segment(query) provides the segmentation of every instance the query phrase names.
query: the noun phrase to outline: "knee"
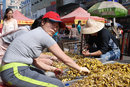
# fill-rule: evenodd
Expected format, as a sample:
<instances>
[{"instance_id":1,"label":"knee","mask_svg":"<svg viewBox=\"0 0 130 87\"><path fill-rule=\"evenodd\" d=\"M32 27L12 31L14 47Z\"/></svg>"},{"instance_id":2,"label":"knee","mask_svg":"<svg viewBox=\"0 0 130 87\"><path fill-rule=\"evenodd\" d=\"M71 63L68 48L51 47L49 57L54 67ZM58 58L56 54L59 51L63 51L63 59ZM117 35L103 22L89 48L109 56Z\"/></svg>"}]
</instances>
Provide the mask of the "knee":
<instances>
[{"instance_id":1,"label":"knee","mask_svg":"<svg viewBox=\"0 0 130 87\"><path fill-rule=\"evenodd\" d=\"M105 59L109 59L109 55L104 54L100 56L101 58Z\"/></svg>"}]
</instances>

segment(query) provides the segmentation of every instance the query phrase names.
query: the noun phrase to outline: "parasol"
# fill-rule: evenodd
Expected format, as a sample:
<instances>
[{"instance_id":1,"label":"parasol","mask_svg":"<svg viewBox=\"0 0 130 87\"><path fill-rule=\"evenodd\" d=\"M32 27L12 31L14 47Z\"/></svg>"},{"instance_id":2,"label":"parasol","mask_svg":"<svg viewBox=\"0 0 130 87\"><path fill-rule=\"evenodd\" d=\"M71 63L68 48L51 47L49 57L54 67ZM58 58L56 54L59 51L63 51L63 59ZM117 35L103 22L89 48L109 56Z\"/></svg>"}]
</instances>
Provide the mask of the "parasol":
<instances>
[{"instance_id":1,"label":"parasol","mask_svg":"<svg viewBox=\"0 0 130 87\"><path fill-rule=\"evenodd\" d=\"M112 1L105 1L94 4L93 6L88 9L88 11L91 15L103 17L108 18L113 18L113 23L116 30L116 25L115 22L116 24L115 19L116 17L120 17L127 16L128 12L128 10L123 6L119 3L118 2L114 2L114 0Z\"/></svg>"},{"instance_id":2,"label":"parasol","mask_svg":"<svg viewBox=\"0 0 130 87\"><path fill-rule=\"evenodd\" d=\"M119 3L118 2L110 1L102 1L104 2L100 2L95 4L91 7L88 9L88 11L91 15L95 16L99 16L103 17L108 18L120 17L127 16L128 11L127 10L126 8Z\"/></svg>"}]
</instances>

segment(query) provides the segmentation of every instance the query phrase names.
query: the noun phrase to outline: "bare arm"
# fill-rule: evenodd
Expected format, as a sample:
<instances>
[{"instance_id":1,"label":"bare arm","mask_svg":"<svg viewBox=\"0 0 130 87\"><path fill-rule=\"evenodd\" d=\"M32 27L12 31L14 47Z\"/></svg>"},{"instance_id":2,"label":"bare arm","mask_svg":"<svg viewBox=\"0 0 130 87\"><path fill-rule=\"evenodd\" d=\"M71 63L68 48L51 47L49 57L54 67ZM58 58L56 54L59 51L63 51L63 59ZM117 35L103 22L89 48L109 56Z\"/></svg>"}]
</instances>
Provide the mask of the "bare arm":
<instances>
[{"instance_id":1,"label":"bare arm","mask_svg":"<svg viewBox=\"0 0 130 87\"><path fill-rule=\"evenodd\" d=\"M48 49L60 60L67 65L71 67L80 71L89 72L91 72L85 67L81 67L76 64L72 59L63 52L57 44L55 44ZM34 65L37 66L37 67L42 69L45 70L53 71L53 72L58 68L49 65L44 62L46 61L42 61L41 58L37 58L35 59L34 60Z\"/></svg>"},{"instance_id":2,"label":"bare arm","mask_svg":"<svg viewBox=\"0 0 130 87\"><path fill-rule=\"evenodd\" d=\"M54 56L46 55L45 54L41 54L37 59L36 57L33 61L33 64L37 67L43 70L49 71L53 71L53 73L56 69L57 71L57 68L52 66L54 60L55 61L58 59ZM58 70L60 70L59 68Z\"/></svg>"},{"instance_id":3,"label":"bare arm","mask_svg":"<svg viewBox=\"0 0 130 87\"><path fill-rule=\"evenodd\" d=\"M59 59L64 63L69 66L80 71L81 67L76 64L70 57L65 54L57 44L55 44L48 49Z\"/></svg>"},{"instance_id":4,"label":"bare arm","mask_svg":"<svg viewBox=\"0 0 130 87\"><path fill-rule=\"evenodd\" d=\"M58 61L57 57L48 55L42 54L37 58L43 58L50 59L54 61Z\"/></svg>"},{"instance_id":5,"label":"bare arm","mask_svg":"<svg viewBox=\"0 0 130 87\"><path fill-rule=\"evenodd\" d=\"M98 56L102 55L102 52L100 50L90 53L88 49L87 51L82 51L82 54L86 56Z\"/></svg>"},{"instance_id":6,"label":"bare arm","mask_svg":"<svg viewBox=\"0 0 130 87\"><path fill-rule=\"evenodd\" d=\"M54 72L57 68L49 65L45 63L44 62L46 61L43 62L41 59L37 58L35 60L34 58L33 64L39 68L43 70L49 71L53 71Z\"/></svg>"},{"instance_id":7,"label":"bare arm","mask_svg":"<svg viewBox=\"0 0 130 87\"><path fill-rule=\"evenodd\" d=\"M99 49L98 51L94 52L91 53L91 56L98 56L102 55L102 53Z\"/></svg>"}]
</instances>

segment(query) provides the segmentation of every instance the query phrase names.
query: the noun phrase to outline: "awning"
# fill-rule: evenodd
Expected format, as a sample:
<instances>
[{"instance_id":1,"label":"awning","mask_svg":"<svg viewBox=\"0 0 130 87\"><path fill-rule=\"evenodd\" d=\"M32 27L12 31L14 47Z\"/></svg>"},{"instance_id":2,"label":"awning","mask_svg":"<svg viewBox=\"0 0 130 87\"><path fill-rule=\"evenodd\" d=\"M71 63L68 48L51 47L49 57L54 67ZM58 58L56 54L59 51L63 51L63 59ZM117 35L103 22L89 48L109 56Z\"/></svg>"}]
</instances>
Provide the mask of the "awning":
<instances>
[{"instance_id":1,"label":"awning","mask_svg":"<svg viewBox=\"0 0 130 87\"><path fill-rule=\"evenodd\" d=\"M105 19L101 17L94 16L90 16L90 13L89 13L85 10L82 8L80 7L76 9L72 12L62 17L61 18L61 19L65 24L70 25L74 23L77 24L80 19L81 23L82 24L86 24L86 20L87 22L88 18L91 18L95 20L104 22Z\"/></svg>"}]
</instances>

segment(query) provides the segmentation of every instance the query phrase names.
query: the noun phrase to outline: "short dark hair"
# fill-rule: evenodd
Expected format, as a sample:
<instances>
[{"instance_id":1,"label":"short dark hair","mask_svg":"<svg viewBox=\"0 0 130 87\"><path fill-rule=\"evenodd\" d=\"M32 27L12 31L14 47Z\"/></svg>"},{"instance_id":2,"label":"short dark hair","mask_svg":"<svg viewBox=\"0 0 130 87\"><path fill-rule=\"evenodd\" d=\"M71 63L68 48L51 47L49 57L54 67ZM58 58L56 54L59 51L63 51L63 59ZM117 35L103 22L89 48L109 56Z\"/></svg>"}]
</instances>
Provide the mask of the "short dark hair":
<instances>
[{"instance_id":1,"label":"short dark hair","mask_svg":"<svg viewBox=\"0 0 130 87\"><path fill-rule=\"evenodd\" d=\"M75 28L75 24L72 24L72 28Z\"/></svg>"},{"instance_id":2,"label":"short dark hair","mask_svg":"<svg viewBox=\"0 0 130 87\"><path fill-rule=\"evenodd\" d=\"M82 22L79 20L78 23L79 24Z\"/></svg>"}]
</instances>

